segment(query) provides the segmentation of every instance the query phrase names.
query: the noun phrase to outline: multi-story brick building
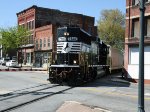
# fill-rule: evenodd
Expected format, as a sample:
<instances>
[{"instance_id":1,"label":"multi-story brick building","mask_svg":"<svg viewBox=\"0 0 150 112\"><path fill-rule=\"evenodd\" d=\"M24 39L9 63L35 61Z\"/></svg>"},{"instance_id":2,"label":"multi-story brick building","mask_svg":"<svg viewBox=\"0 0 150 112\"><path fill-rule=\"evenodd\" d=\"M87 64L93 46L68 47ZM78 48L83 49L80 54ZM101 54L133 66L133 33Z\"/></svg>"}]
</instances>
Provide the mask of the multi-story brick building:
<instances>
[{"instance_id":1,"label":"multi-story brick building","mask_svg":"<svg viewBox=\"0 0 150 112\"><path fill-rule=\"evenodd\" d=\"M140 22L139 24L140 15L139 4L139 0L126 0L126 25L125 42L125 50L124 65L128 73L128 77L129 79L133 79L136 81L138 80L139 72L139 42L140 32L139 34L140 28ZM150 83L150 48L150 0L144 0L146 1L145 6L146 10L145 11L145 27L144 34L145 32L145 37L144 44L145 42L144 49L145 47L144 55L145 61L144 59L145 67L145 83Z\"/></svg>"},{"instance_id":2,"label":"multi-story brick building","mask_svg":"<svg viewBox=\"0 0 150 112\"><path fill-rule=\"evenodd\" d=\"M24 59L27 63L28 64L39 63L37 64L41 66L44 62L44 57L48 57L48 52L52 52L50 51L57 49L55 48L56 44L56 29L61 26L68 26L66 25L78 26L82 28L86 31L93 35L96 35L96 33L94 25L95 18L93 17L88 16L80 14L64 12L62 11L53 9L38 7L34 5L34 6L28 8L18 13L17 14L18 21L18 25L21 25L27 28L31 31L31 36L28 37L28 44L23 46L22 50Z\"/></svg>"}]
</instances>

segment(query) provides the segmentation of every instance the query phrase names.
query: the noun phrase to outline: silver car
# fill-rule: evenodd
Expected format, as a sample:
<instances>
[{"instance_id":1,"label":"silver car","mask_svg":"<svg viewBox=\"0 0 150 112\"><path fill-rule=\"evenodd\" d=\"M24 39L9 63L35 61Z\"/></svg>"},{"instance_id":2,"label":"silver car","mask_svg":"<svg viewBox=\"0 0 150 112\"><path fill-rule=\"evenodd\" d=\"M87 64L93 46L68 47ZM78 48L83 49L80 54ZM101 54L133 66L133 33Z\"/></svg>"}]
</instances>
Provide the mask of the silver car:
<instances>
[{"instance_id":1,"label":"silver car","mask_svg":"<svg viewBox=\"0 0 150 112\"><path fill-rule=\"evenodd\" d=\"M17 67L18 66L18 62L15 60L8 60L10 61L6 62L6 66L9 67Z\"/></svg>"}]
</instances>

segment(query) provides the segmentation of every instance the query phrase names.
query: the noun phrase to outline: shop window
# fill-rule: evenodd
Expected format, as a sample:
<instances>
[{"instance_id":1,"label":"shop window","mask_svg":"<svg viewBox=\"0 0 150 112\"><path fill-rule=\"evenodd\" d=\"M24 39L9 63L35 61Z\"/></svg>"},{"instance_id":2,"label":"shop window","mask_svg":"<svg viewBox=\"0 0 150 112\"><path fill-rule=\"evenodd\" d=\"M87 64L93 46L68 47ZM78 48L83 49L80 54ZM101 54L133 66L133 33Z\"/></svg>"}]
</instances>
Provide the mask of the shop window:
<instances>
[{"instance_id":1,"label":"shop window","mask_svg":"<svg viewBox=\"0 0 150 112\"><path fill-rule=\"evenodd\" d=\"M26 53L27 59L27 63L30 63L31 62L30 57L30 53Z\"/></svg>"}]
</instances>

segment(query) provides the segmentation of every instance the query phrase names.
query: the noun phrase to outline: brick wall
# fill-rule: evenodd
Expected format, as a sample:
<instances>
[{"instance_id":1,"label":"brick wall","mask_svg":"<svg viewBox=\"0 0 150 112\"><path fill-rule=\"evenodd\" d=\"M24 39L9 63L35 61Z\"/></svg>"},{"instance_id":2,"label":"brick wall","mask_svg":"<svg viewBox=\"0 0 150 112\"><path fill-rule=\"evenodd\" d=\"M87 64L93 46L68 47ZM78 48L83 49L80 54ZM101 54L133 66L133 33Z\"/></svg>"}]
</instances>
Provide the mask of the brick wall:
<instances>
[{"instance_id":1,"label":"brick wall","mask_svg":"<svg viewBox=\"0 0 150 112\"><path fill-rule=\"evenodd\" d=\"M52 25L45 25L47 26L40 27L35 30L35 51L44 50L49 50L53 48L52 46L53 42L53 31L52 33L53 29L52 31ZM40 38L42 41L42 46L40 49ZM48 48L48 39L50 39L50 45ZM38 48L36 48L36 41L38 41ZM46 46L44 46L44 38L46 41Z\"/></svg>"},{"instance_id":2,"label":"brick wall","mask_svg":"<svg viewBox=\"0 0 150 112\"><path fill-rule=\"evenodd\" d=\"M35 16L36 22L35 24L36 28L42 26L49 24L55 24L57 26L71 25L75 25L75 26L77 25L84 29L86 31L88 31L89 27L92 27L92 33L94 33L94 17L91 17L80 14L73 13L63 12L58 10L50 9L45 8L37 7L36 11L36 15Z\"/></svg>"},{"instance_id":3,"label":"brick wall","mask_svg":"<svg viewBox=\"0 0 150 112\"><path fill-rule=\"evenodd\" d=\"M35 19L35 28L37 28L45 25L54 24L57 26L71 25L75 25L79 26L85 30L85 31L89 31L89 27L93 30L91 30L92 32L90 33L94 34L94 26L95 18L93 17L88 16L80 14L74 13L65 12L58 10L45 8L41 7L33 6L31 7L26 9L18 13L17 14L18 20L18 24L21 24L25 22L25 24L28 20L29 21L33 19Z\"/></svg>"}]
</instances>

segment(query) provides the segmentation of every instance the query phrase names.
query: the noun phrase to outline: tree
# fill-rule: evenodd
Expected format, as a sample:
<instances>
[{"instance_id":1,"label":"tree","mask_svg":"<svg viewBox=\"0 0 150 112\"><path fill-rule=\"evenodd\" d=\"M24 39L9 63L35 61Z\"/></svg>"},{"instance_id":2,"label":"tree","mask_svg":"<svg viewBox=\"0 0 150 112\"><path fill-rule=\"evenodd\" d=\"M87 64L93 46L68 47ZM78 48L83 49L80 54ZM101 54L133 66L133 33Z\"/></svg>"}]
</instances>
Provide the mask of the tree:
<instances>
[{"instance_id":1,"label":"tree","mask_svg":"<svg viewBox=\"0 0 150 112\"><path fill-rule=\"evenodd\" d=\"M101 16L98 22L98 33L100 38L107 44L108 44L113 47L122 50L124 49L124 45L125 29L125 16L122 12L117 9L113 10L104 10L101 12Z\"/></svg>"},{"instance_id":2,"label":"tree","mask_svg":"<svg viewBox=\"0 0 150 112\"><path fill-rule=\"evenodd\" d=\"M2 28L0 30L0 34L1 32L2 38L0 40L0 45L1 43L4 54L9 54L10 51L13 51L20 47L22 46L20 45L23 45L27 43L28 39L27 37L30 35L30 32L26 29L20 26L14 26L16 27L4 28L6 29Z\"/></svg>"}]
</instances>

